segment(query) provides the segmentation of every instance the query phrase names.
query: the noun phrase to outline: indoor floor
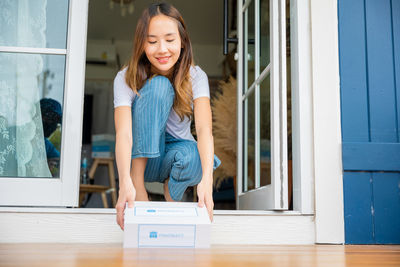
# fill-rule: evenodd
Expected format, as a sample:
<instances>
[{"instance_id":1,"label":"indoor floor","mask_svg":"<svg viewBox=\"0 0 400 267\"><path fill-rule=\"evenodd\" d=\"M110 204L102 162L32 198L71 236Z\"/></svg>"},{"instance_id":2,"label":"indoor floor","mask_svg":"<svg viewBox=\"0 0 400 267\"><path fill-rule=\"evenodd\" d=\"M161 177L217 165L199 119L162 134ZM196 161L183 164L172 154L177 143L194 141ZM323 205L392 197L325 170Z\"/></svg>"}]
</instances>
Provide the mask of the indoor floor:
<instances>
[{"instance_id":1,"label":"indoor floor","mask_svg":"<svg viewBox=\"0 0 400 267\"><path fill-rule=\"evenodd\" d=\"M261 266L266 267L273 266L286 267L303 266L307 267L320 266L333 266L337 267L344 266L400 266L400 246L369 246L315 245L291 245L245 246L241 245L229 246L224 245L214 246L208 249L123 249L121 244L30 244L0 244L0 266L38 266L42 267L51 266L107 266L111 267L116 266L219 266Z\"/></svg>"}]
</instances>

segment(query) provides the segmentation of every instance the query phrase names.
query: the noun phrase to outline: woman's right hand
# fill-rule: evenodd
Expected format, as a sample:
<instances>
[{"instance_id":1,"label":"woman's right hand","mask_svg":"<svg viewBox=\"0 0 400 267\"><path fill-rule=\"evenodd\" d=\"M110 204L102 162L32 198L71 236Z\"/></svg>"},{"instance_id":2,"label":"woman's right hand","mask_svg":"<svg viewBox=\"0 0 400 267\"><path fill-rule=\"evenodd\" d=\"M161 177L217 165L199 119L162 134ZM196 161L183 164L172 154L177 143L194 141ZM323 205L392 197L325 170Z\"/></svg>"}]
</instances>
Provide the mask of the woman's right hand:
<instances>
[{"instance_id":1,"label":"woman's right hand","mask_svg":"<svg viewBox=\"0 0 400 267\"><path fill-rule=\"evenodd\" d=\"M127 178L129 179L122 179L120 180L124 181L121 185L120 183L119 195L117 203L115 209L116 207L117 215L117 222L123 231L124 229L124 213L126 205L126 202L128 202L128 206L129 208L133 208L136 195L136 191L134 186L133 185L131 177Z\"/></svg>"}]
</instances>

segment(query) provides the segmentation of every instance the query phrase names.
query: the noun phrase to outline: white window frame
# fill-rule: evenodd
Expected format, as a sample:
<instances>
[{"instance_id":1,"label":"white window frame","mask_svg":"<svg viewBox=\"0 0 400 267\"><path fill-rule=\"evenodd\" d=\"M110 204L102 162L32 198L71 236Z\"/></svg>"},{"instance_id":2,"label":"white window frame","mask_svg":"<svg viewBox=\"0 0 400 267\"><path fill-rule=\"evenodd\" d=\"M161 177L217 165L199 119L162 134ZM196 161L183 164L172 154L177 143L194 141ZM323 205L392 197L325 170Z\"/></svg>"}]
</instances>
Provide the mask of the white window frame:
<instances>
[{"instance_id":1,"label":"white window frame","mask_svg":"<svg viewBox=\"0 0 400 267\"><path fill-rule=\"evenodd\" d=\"M60 162L60 178L22 178L14 177L8 178L0 177L0 183L1 192L0 195L0 206L50 206L71 207L78 206L79 187L80 165L82 130L82 123L84 88L86 44L87 32L88 0L70 0L69 5L67 44L67 49L30 48L18 47L0 47L0 52L57 54L66 55L63 113L62 130L62 140Z\"/></svg>"}]
</instances>

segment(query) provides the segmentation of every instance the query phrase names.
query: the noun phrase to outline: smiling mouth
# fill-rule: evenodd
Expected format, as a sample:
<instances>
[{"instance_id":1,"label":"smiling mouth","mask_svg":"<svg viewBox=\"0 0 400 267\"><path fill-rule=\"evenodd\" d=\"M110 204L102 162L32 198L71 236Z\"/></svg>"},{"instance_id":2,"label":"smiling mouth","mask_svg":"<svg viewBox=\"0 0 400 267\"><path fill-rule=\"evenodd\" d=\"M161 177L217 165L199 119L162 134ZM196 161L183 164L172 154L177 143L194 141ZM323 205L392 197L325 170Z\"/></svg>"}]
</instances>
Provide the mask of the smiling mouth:
<instances>
[{"instance_id":1,"label":"smiling mouth","mask_svg":"<svg viewBox=\"0 0 400 267\"><path fill-rule=\"evenodd\" d=\"M170 57L171 56L168 56L164 57L156 57L156 59L157 59L159 63L167 63Z\"/></svg>"}]
</instances>

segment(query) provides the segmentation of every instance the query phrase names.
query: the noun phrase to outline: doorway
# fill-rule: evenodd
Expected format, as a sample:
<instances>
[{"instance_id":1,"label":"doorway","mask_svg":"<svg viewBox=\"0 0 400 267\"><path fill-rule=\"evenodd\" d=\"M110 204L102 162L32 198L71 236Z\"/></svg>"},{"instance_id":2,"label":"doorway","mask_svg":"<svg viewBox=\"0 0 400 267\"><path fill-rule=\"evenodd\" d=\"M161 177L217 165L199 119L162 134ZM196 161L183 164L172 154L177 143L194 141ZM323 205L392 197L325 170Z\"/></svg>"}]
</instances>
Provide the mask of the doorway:
<instances>
[{"instance_id":1,"label":"doorway","mask_svg":"<svg viewBox=\"0 0 400 267\"><path fill-rule=\"evenodd\" d=\"M200 66L208 75L213 113L213 131L215 143L215 153L224 163L214 172L214 195L215 209L224 209L233 210L238 209L237 185L242 184L243 193L255 190L259 187L271 185L271 119L270 80L269 75L265 75L257 87L245 102L247 116L244 120L246 127L242 152L246 153L242 161L242 179L238 183L237 166L237 118L231 114L236 114L237 104L237 60L238 44L229 45L227 54L224 55L223 23L224 1L207 0L196 4L179 1L168 1L180 11L187 25L192 42L195 64ZM98 154L98 146L94 149L92 138L98 136L111 136L115 133L113 115L113 79L130 57L133 35L137 20L142 10L147 6L149 2L136 0L138 1L127 1L121 8L120 1L89 2L85 87L85 103L83 125L82 159L89 163L81 166L89 170ZM249 88L256 79L255 45L256 31L259 35L258 58L258 77L270 61L270 1L258 1L249 1L246 13L247 19L248 59L246 65L247 71L240 74L247 78L246 85ZM286 187L289 192L286 197L287 209L292 209L291 184L291 136L290 53L289 0L285 7L287 16L286 39L287 43L286 56L287 80L286 117L287 131L285 140L288 162L285 170L288 183ZM227 6L228 38L238 38L237 19L237 0L230 0L225 2ZM109 173L106 166L101 165L97 169L91 182L98 185L109 186ZM104 206L101 194L87 194L83 200L82 207L99 208ZM162 184L153 183L146 185L151 199L156 201L163 200ZM195 196L194 188L188 188L182 201L193 201ZM112 193L108 192L107 196L108 206L112 207ZM253 200L244 209L260 209L253 205ZM117 169L114 165L117 189L118 185ZM257 4L259 16L255 16ZM255 94L258 90L259 94L257 100ZM207 14L206 21L203 14ZM82 175L86 171L81 169ZM192 132L195 136L194 126Z\"/></svg>"}]
</instances>

